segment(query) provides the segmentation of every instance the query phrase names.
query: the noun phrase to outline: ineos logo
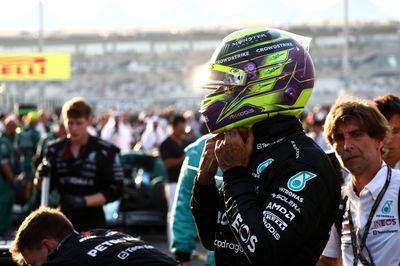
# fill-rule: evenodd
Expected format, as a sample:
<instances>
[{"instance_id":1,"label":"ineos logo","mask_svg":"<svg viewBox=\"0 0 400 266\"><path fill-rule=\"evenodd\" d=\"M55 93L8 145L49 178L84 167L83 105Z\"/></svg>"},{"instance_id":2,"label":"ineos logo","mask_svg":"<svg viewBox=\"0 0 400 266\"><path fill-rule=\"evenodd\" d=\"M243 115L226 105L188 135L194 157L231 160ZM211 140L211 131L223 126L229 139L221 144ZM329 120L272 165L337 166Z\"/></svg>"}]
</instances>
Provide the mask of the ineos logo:
<instances>
[{"instance_id":1,"label":"ineos logo","mask_svg":"<svg viewBox=\"0 0 400 266\"><path fill-rule=\"evenodd\" d=\"M222 225L228 225L229 223L227 216L227 214L225 211L223 214L220 212L218 212L217 224L218 223Z\"/></svg>"},{"instance_id":2,"label":"ineos logo","mask_svg":"<svg viewBox=\"0 0 400 266\"><path fill-rule=\"evenodd\" d=\"M257 237L253 235L250 234L250 229L247 224L242 224L243 220L240 214L238 213L235 218L231 226L234 228L239 235L240 239L246 244L249 243L247 246L250 252L254 253L255 249L255 245L258 241Z\"/></svg>"}]
</instances>

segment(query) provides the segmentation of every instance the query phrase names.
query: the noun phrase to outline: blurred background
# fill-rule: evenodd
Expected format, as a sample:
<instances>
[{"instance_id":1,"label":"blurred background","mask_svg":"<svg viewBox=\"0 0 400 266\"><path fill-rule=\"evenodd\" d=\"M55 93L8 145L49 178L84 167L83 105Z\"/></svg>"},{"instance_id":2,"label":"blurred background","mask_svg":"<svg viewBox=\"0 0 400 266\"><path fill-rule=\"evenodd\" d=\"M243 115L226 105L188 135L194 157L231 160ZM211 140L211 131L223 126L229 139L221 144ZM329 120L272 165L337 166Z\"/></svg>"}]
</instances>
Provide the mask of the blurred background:
<instances>
[{"instance_id":1,"label":"blurred background","mask_svg":"<svg viewBox=\"0 0 400 266\"><path fill-rule=\"evenodd\" d=\"M0 22L0 54L7 56L18 53L67 53L70 57L70 76L46 80L8 80L4 73L14 71L3 64L0 74L0 97L1 111L8 112L18 103L33 103L47 109L61 105L65 100L78 95L86 97L99 112L109 109L144 109L150 106L163 108L171 104L184 108L197 110L201 99L206 92L197 89L195 85L199 70L208 60L220 40L229 33L238 29L253 26L275 27L313 38L310 50L314 59L317 75L315 90L310 100L311 105L323 105L333 103L337 97L350 94L371 98L386 92L399 92L400 28L400 4L393 0L306 0L302 1L288 0L273 1L267 0L221 0L217 1L205 0L138 1L134 0L64 0L15 0L2 3Z\"/></svg>"}]
</instances>

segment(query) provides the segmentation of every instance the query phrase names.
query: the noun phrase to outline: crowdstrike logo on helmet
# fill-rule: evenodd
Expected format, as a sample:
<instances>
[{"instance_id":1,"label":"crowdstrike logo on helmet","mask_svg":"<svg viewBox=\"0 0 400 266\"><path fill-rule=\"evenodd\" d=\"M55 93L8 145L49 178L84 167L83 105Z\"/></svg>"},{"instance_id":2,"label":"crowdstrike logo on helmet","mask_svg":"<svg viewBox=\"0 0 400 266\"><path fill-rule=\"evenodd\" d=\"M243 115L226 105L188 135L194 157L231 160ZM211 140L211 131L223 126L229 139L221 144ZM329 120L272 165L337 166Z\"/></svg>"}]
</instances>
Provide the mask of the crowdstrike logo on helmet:
<instances>
[{"instance_id":1,"label":"crowdstrike logo on helmet","mask_svg":"<svg viewBox=\"0 0 400 266\"><path fill-rule=\"evenodd\" d=\"M236 60L241 58L250 56L250 52L249 51L245 51L245 52L230 56L227 57L220 60L218 60L217 59L216 64L221 64L226 63L231 61Z\"/></svg>"},{"instance_id":2,"label":"crowdstrike logo on helmet","mask_svg":"<svg viewBox=\"0 0 400 266\"><path fill-rule=\"evenodd\" d=\"M273 50L275 50L283 48L290 48L294 46L292 42L285 42L283 43L277 43L270 45L259 48L255 50L255 52L261 54L259 53L264 53Z\"/></svg>"}]
</instances>

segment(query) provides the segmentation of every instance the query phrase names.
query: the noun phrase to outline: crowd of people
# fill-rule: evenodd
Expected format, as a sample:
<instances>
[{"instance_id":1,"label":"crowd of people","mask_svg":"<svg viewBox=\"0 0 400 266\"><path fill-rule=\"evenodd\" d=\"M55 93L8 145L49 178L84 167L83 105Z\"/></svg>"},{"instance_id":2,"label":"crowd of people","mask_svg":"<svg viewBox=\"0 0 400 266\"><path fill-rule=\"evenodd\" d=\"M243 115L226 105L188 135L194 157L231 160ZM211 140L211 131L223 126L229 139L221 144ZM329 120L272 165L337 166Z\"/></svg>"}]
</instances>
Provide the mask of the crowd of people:
<instances>
[{"instance_id":1,"label":"crowd of people","mask_svg":"<svg viewBox=\"0 0 400 266\"><path fill-rule=\"evenodd\" d=\"M223 40L211 59L210 78L201 86L216 90L204 98L200 109L201 117L192 111L169 108L162 113L144 112L137 115L116 111L96 116L89 102L79 96L67 101L54 119L43 111L32 111L22 118L12 114L2 116L0 144L1 165L0 192L1 202L0 233L3 238L15 237L11 251L15 259L33 265L47 265L90 263L94 265L122 265L127 259L140 265L189 265L198 237L208 252L207 265L399 265L400 257L396 249L400 239L399 221L400 157L400 97L388 93L373 100L357 99L338 100L333 106L314 107L307 113L303 112L314 85L314 67L306 44L300 36L274 29L248 29L232 33ZM175 260L158 251L151 245L120 232L94 229L107 227L103 206L120 198L123 192L124 173L132 151L148 155L137 160L137 164L149 165L149 158L161 159L164 175L165 200L168 204L167 231L169 246ZM36 200L47 177L50 181L50 191L57 191L56 205L61 209L39 208ZM20 214L24 220L15 234L12 229L13 207L21 180L24 180L24 205ZM274 83L265 82L274 77Z\"/></svg>"},{"instance_id":2,"label":"crowd of people","mask_svg":"<svg viewBox=\"0 0 400 266\"><path fill-rule=\"evenodd\" d=\"M166 163L162 165L166 169L165 178L170 181L166 184L167 189L168 215L168 238L170 243L171 251L180 262L190 261L191 253L196 247L196 227L190 212L190 201L194 178L197 173L202 152L206 141L211 135L207 133L204 123L191 111L177 110L172 108L159 116L153 113L136 115L125 112L111 111L107 114L99 114L94 121L88 118L88 123L86 129L88 136L98 137L107 142L112 143L119 148L121 155L128 154L135 149L152 156L158 157ZM57 139L66 137L67 133L64 123L60 122L55 123L55 114L49 116L47 112L42 110L38 112L31 112L20 118L12 114L2 115L2 134L0 139L2 160L2 184L1 188L3 201L1 217L1 225L2 239L10 238L14 232L12 230L12 206L16 204L15 197L16 192L12 180L33 180L34 174L45 156L48 143ZM400 126L399 121L400 113L398 109L400 101L395 95L387 95L376 99L376 103L386 118L391 124L393 141L385 146L387 163L391 166L398 169L400 163L398 134ZM313 139L325 152L332 149L324 135L323 125L330 110L330 106L312 108L308 113L303 113L300 117L308 136ZM78 231L88 230L93 228L106 226L104 219L95 219L104 221L99 224L91 224L81 227L76 220L74 224ZM32 209L30 198L36 196L35 187L33 192L27 193L25 201L29 203L22 215L27 216ZM216 175L217 188L222 186L222 172ZM82 214L94 217L85 210L79 216L81 221L90 221L94 219L82 219ZM78 206L80 201L75 199L67 199ZM167 118L175 119L170 127ZM190 144L186 153L182 150ZM209 254L209 259L213 261L213 254ZM178 191L175 198L174 191ZM66 200L60 201L65 204Z\"/></svg>"},{"instance_id":3,"label":"crowd of people","mask_svg":"<svg viewBox=\"0 0 400 266\"><path fill-rule=\"evenodd\" d=\"M167 172L172 164L174 174L170 173L170 180L176 183L178 176L181 162L184 156L183 148L201 134L201 123L191 110L179 110L172 107L162 113L144 112L140 114L113 111L95 116L89 103L82 99L85 104L87 110L79 108L72 114L83 119L84 124L75 121L70 125L71 119L64 113L57 112L51 113L44 110L32 111L22 116L11 113L3 115L0 123L1 131L2 181L3 183L1 187L3 202L6 208L2 208L0 236L6 237L11 233L12 205L21 204L21 219L28 214L37 203L38 189L32 186L38 173L44 172L43 167L43 161L47 160L55 172L51 172L51 175L58 176L58 171L64 172L71 168L76 167L76 159L80 158L78 153L71 156L71 163L60 165L57 160L68 161L68 156L61 156L59 151L65 149L64 145L58 146L54 152L48 144L53 141L63 139L72 141L75 133L78 138L83 138L83 143L78 145L77 151L84 149L95 150L102 145L106 145L101 152L108 151L107 145L114 145L118 155L122 157L127 156L132 152L143 153L151 157L160 158L166 162L164 166ZM89 175L91 171L97 171L97 158L91 168L81 169L83 173L74 173L74 176ZM179 152L175 155L173 146L177 141L181 147ZM86 182L75 178L74 188L79 183ZM177 163L170 162L171 158L177 157ZM83 127L79 131L74 133L75 127ZM103 173L107 166L101 163ZM167 181L167 173L162 175ZM175 129L175 124L179 124L179 128ZM86 156L90 155L90 151L86 151ZM66 102L63 111L68 107ZM91 174L98 177L97 172ZM95 138L97 143L91 143ZM170 202L174 199L172 193ZM115 155L109 154L110 159ZM36 203L32 202L35 197Z\"/></svg>"}]
</instances>

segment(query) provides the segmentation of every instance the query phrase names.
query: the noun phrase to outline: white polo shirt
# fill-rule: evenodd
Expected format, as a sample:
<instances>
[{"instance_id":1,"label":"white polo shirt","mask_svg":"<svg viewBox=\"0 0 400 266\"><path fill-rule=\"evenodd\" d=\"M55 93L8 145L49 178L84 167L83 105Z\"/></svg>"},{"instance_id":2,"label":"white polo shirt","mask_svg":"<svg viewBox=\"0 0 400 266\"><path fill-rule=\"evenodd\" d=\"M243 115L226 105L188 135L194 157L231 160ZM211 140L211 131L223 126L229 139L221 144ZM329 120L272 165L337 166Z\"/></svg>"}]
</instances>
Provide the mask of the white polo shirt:
<instances>
[{"instance_id":1,"label":"white polo shirt","mask_svg":"<svg viewBox=\"0 0 400 266\"><path fill-rule=\"evenodd\" d=\"M400 261L400 229L398 208L400 181L400 170L392 169L392 175L390 184L377 209L374 215L366 242L366 246L370 252L375 265L399 265ZM386 163L383 162L381 168L376 175L364 188L361 192L359 198L355 193L351 181L344 188L344 192L348 197L351 203L350 208L355 229L360 228L361 236L364 234L364 228L373 205L386 180L387 168ZM322 255L333 258L343 257L343 265L353 265L354 256L351 241L349 222L347 215L345 213L342 225L342 236L340 241L335 225L332 226L330 237ZM365 258L370 262L370 258L365 247L364 247L363 252ZM362 265L359 260L358 265Z\"/></svg>"},{"instance_id":2,"label":"white polo shirt","mask_svg":"<svg viewBox=\"0 0 400 266\"><path fill-rule=\"evenodd\" d=\"M395 164L394 169L396 169L400 170L400 161L399 161Z\"/></svg>"}]
</instances>

